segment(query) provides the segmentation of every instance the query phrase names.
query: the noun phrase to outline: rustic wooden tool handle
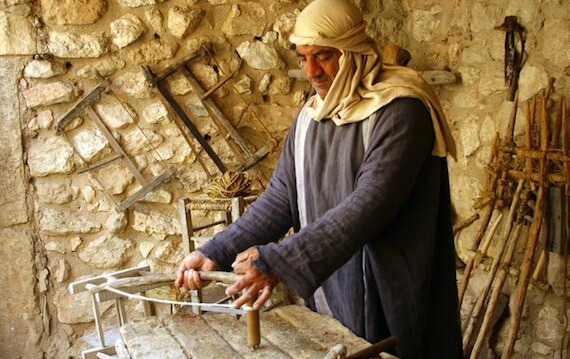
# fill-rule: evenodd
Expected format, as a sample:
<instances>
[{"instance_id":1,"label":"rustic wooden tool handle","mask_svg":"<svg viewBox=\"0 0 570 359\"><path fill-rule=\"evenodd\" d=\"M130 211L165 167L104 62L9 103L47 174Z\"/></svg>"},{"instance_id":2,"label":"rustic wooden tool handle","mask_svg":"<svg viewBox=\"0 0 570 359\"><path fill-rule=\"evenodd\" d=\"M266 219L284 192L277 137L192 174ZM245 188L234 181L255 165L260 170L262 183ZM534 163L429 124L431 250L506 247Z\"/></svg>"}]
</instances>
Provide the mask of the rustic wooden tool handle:
<instances>
[{"instance_id":1,"label":"rustic wooden tool handle","mask_svg":"<svg viewBox=\"0 0 570 359\"><path fill-rule=\"evenodd\" d=\"M385 351L394 347L399 344L399 338L395 337L396 336L391 336L376 343L362 350L347 356L345 359L366 359L374 357Z\"/></svg>"},{"instance_id":2,"label":"rustic wooden tool handle","mask_svg":"<svg viewBox=\"0 0 570 359\"><path fill-rule=\"evenodd\" d=\"M199 271L200 276L202 280L216 281L225 283L232 284L240 280L244 276L242 275L236 274L232 272L212 271Z\"/></svg>"}]
</instances>

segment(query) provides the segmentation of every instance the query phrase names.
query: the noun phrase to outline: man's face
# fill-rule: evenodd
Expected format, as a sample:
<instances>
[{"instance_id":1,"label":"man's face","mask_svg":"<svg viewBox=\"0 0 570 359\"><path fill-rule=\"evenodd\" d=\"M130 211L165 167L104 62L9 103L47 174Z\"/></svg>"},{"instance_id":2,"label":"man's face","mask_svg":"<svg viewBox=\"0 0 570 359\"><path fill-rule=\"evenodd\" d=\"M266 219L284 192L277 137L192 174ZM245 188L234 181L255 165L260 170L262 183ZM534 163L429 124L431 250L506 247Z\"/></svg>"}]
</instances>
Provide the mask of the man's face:
<instances>
[{"instance_id":1,"label":"man's face","mask_svg":"<svg viewBox=\"0 0 570 359\"><path fill-rule=\"evenodd\" d=\"M342 53L337 48L309 45L296 46L297 58L299 65L303 70L305 74L315 89L318 95L324 98L331 86L334 78L338 72L339 68L339 60Z\"/></svg>"}]
</instances>

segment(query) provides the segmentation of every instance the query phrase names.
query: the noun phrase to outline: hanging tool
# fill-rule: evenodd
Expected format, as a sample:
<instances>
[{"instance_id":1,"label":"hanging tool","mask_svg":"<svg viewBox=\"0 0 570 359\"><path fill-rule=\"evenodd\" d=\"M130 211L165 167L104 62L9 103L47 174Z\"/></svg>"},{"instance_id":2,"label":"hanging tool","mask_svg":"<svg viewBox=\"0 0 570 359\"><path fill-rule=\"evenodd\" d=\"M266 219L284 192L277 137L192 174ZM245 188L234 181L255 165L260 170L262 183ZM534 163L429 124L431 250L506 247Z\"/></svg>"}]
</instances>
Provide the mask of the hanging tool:
<instances>
[{"instance_id":1,"label":"hanging tool","mask_svg":"<svg viewBox=\"0 0 570 359\"><path fill-rule=\"evenodd\" d=\"M524 29L521 25L517 23L517 16L506 16L504 22L504 23L494 28L497 30L506 31L505 44L504 75L505 79L505 83L508 87L507 98L509 101L513 101L518 87L518 79L523 63L525 42Z\"/></svg>"}]
</instances>

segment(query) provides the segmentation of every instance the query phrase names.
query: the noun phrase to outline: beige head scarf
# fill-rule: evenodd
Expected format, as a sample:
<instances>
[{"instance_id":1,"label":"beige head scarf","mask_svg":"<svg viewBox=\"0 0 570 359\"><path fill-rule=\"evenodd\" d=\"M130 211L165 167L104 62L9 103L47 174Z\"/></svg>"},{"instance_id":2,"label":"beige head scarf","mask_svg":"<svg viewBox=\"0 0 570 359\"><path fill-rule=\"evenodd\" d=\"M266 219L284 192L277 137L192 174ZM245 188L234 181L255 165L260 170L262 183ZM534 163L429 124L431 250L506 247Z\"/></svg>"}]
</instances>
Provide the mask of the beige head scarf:
<instances>
[{"instance_id":1,"label":"beige head scarf","mask_svg":"<svg viewBox=\"0 0 570 359\"><path fill-rule=\"evenodd\" d=\"M317 95L311 98L307 105L311 115L317 121L330 117L337 125L357 122L365 119L382 107L397 98L406 97L418 98L426 105L430 112L435 133L435 141L432 154L443 158L449 153L454 159L456 154L455 144L437 96L433 90L416 71L406 67L382 64L374 40L366 35L364 22L360 10L348 1L342 0L314 0L299 15L290 41L297 46L308 45L331 47L338 49L342 52L339 62L339 70L327 94L324 99Z\"/></svg>"}]
</instances>

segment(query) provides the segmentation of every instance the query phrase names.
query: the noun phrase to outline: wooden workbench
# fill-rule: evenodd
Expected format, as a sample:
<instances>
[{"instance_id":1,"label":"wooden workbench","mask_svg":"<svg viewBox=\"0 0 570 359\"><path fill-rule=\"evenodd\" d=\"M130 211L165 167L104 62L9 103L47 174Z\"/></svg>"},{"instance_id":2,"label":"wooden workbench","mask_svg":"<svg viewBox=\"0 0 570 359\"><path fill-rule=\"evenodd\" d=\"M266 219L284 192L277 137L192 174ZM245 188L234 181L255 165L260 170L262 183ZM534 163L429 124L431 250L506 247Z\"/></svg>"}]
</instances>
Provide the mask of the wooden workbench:
<instances>
[{"instance_id":1,"label":"wooden workbench","mask_svg":"<svg viewBox=\"0 0 570 359\"><path fill-rule=\"evenodd\" d=\"M261 337L261 345L255 350L246 345L246 324L243 316L239 319L230 314L212 313L204 313L199 316L191 314L179 314L163 317L148 317L132 320L121 327L121 333L128 352L132 359L157 359L161 358L176 359L211 359L215 358L232 359L244 358L301 359L322 359L332 347L338 344L344 344L349 354L368 347L370 343L356 336L333 318L315 313L301 305L290 305L260 313Z\"/></svg>"}]
</instances>

